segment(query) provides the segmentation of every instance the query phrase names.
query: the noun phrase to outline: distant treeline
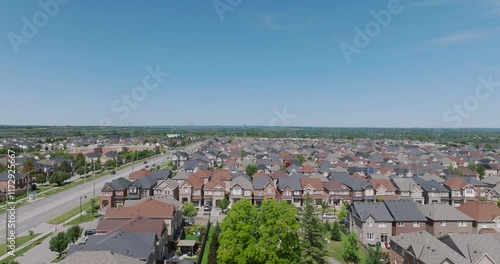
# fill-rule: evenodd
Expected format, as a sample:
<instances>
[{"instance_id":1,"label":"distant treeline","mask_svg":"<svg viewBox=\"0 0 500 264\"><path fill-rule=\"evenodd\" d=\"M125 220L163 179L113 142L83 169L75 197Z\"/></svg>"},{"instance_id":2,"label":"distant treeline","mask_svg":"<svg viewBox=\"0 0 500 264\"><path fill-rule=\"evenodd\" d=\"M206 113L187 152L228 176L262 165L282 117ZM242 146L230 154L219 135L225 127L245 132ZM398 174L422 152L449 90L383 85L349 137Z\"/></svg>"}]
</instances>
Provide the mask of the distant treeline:
<instances>
[{"instance_id":1,"label":"distant treeline","mask_svg":"<svg viewBox=\"0 0 500 264\"><path fill-rule=\"evenodd\" d=\"M185 137L191 136L205 138L203 139L222 137L255 137L278 138L310 138L353 139L361 138L382 139L398 139L428 141L446 144L468 144L490 148L498 148L500 144L500 129L477 128L461 129L389 128L330 128L308 127L270 127L248 126L233 127L221 126L168 126L146 127L108 127L86 126L0 126L0 138L23 137L31 138L36 137L55 138L78 137L101 137L105 138L122 137L164 137L168 134L179 134Z\"/></svg>"}]
</instances>

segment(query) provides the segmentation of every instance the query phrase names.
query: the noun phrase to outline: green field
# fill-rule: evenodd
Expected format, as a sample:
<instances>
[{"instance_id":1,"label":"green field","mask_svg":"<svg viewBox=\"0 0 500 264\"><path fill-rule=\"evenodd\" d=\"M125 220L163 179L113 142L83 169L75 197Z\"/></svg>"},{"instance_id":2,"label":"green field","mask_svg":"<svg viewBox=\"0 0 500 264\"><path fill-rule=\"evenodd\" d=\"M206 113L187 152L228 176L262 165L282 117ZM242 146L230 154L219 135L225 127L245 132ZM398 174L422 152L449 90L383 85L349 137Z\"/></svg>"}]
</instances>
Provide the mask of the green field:
<instances>
[{"instance_id":1,"label":"green field","mask_svg":"<svg viewBox=\"0 0 500 264\"><path fill-rule=\"evenodd\" d=\"M16 238L16 248L18 248L39 235L41 234L39 233L35 234L34 233L33 237L28 236L30 235L25 236L21 236ZM5 243L1 243L3 244L0 244L0 256L2 256L7 253L6 252Z\"/></svg>"},{"instance_id":2,"label":"green field","mask_svg":"<svg viewBox=\"0 0 500 264\"><path fill-rule=\"evenodd\" d=\"M204 249L201 263L203 264L207 264L208 263L208 259L210 250L210 245L212 241L213 233L215 232L215 228L210 225L210 228L208 234L208 239L207 241Z\"/></svg>"},{"instance_id":3,"label":"green field","mask_svg":"<svg viewBox=\"0 0 500 264\"><path fill-rule=\"evenodd\" d=\"M342 259L343 250L343 246L342 243L347 240L347 235L342 232L341 231L342 241L339 242L335 241L330 241L330 243L326 243L325 247L327 251L328 256L332 257L333 258L343 264L349 264ZM364 252L361 251L361 248L358 253L358 254L360 258L360 262L358 263L365 263L366 256ZM362 245L359 246L362 247Z\"/></svg>"}]
</instances>

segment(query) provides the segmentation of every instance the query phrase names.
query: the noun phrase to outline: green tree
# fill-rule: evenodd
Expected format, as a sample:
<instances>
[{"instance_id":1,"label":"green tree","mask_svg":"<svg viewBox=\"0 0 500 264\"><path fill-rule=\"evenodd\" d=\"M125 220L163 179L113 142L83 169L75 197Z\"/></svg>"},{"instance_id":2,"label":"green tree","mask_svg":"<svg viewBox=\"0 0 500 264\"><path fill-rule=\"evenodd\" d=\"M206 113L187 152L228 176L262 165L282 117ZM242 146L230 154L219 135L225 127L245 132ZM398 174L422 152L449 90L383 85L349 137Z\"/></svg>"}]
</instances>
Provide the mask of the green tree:
<instances>
[{"instance_id":1,"label":"green tree","mask_svg":"<svg viewBox=\"0 0 500 264\"><path fill-rule=\"evenodd\" d=\"M331 240L336 241L341 241L341 229L339 223L336 221L335 221L331 230Z\"/></svg>"},{"instance_id":2,"label":"green tree","mask_svg":"<svg viewBox=\"0 0 500 264\"><path fill-rule=\"evenodd\" d=\"M302 228L301 239L300 238L301 243L302 253L301 255L302 263L313 264L320 263L326 263L325 257L326 253L324 249L324 238L322 232L321 221L315 214L315 207L313 199L308 195L304 201L303 207L304 211L301 223Z\"/></svg>"},{"instance_id":3,"label":"green tree","mask_svg":"<svg viewBox=\"0 0 500 264\"><path fill-rule=\"evenodd\" d=\"M91 198L90 200L90 204L91 204L89 209L87 210L87 214L89 214L93 216L97 215L98 211L100 207L97 201L97 198Z\"/></svg>"},{"instance_id":4,"label":"green tree","mask_svg":"<svg viewBox=\"0 0 500 264\"><path fill-rule=\"evenodd\" d=\"M192 202L184 202L183 205L183 216L188 217L193 217L197 216L197 210Z\"/></svg>"},{"instance_id":5,"label":"green tree","mask_svg":"<svg viewBox=\"0 0 500 264\"><path fill-rule=\"evenodd\" d=\"M42 174L38 175L37 175L35 179L35 183L40 184L45 184L47 181L47 177L44 175L40 175Z\"/></svg>"},{"instance_id":6,"label":"green tree","mask_svg":"<svg viewBox=\"0 0 500 264\"><path fill-rule=\"evenodd\" d=\"M24 163L22 167L21 171L25 173L32 173L35 169L35 167L31 159L27 159Z\"/></svg>"},{"instance_id":7,"label":"green tree","mask_svg":"<svg viewBox=\"0 0 500 264\"><path fill-rule=\"evenodd\" d=\"M230 202L229 201L227 198L224 198L224 199L217 201L217 206L222 210L224 210L228 208Z\"/></svg>"},{"instance_id":8,"label":"green tree","mask_svg":"<svg viewBox=\"0 0 500 264\"><path fill-rule=\"evenodd\" d=\"M338 217L340 221L344 221L347 216L348 205L349 207L348 203L343 203L343 204L338 214Z\"/></svg>"},{"instance_id":9,"label":"green tree","mask_svg":"<svg viewBox=\"0 0 500 264\"><path fill-rule=\"evenodd\" d=\"M67 239L73 243L73 244L81 237L83 230L79 225L73 225L68 229L66 233Z\"/></svg>"},{"instance_id":10,"label":"green tree","mask_svg":"<svg viewBox=\"0 0 500 264\"><path fill-rule=\"evenodd\" d=\"M48 180L50 184L58 184L56 185L61 186L63 185L65 180L69 179L69 174L65 172L60 171L56 171L50 176Z\"/></svg>"},{"instance_id":11,"label":"green tree","mask_svg":"<svg viewBox=\"0 0 500 264\"><path fill-rule=\"evenodd\" d=\"M29 231L28 229L28 233L31 239L34 237L35 232L34 231L30 229Z\"/></svg>"},{"instance_id":12,"label":"green tree","mask_svg":"<svg viewBox=\"0 0 500 264\"><path fill-rule=\"evenodd\" d=\"M251 164L247 165L245 170L247 175L251 177L253 177L253 176L258 170L257 166L254 164Z\"/></svg>"},{"instance_id":13,"label":"green tree","mask_svg":"<svg viewBox=\"0 0 500 264\"><path fill-rule=\"evenodd\" d=\"M67 173L71 173L72 171L72 169L70 163L68 161L64 160L59 166L57 169L59 171L65 172Z\"/></svg>"},{"instance_id":14,"label":"green tree","mask_svg":"<svg viewBox=\"0 0 500 264\"><path fill-rule=\"evenodd\" d=\"M212 239L210 246L208 260L208 264L217 264L217 250L219 246L219 242L218 238L220 233L220 227L219 230L215 227L212 227L216 229L215 230L213 234Z\"/></svg>"},{"instance_id":15,"label":"green tree","mask_svg":"<svg viewBox=\"0 0 500 264\"><path fill-rule=\"evenodd\" d=\"M379 202L383 202L383 198L380 197L376 197L376 201Z\"/></svg>"},{"instance_id":16,"label":"green tree","mask_svg":"<svg viewBox=\"0 0 500 264\"><path fill-rule=\"evenodd\" d=\"M359 254L359 246L356 232L352 232L348 234L347 239L347 240L343 242L343 249L342 256L345 262L352 263L359 263L360 259Z\"/></svg>"},{"instance_id":17,"label":"green tree","mask_svg":"<svg viewBox=\"0 0 500 264\"><path fill-rule=\"evenodd\" d=\"M54 252L57 252L59 255L60 258L62 254L65 251L68 246L69 242L69 240L65 232L60 232L50 239L49 244L49 249Z\"/></svg>"},{"instance_id":18,"label":"green tree","mask_svg":"<svg viewBox=\"0 0 500 264\"><path fill-rule=\"evenodd\" d=\"M305 158L302 154L298 154L297 157L298 162L301 164L302 164L304 163L306 159Z\"/></svg>"},{"instance_id":19,"label":"green tree","mask_svg":"<svg viewBox=\"0 0 500 264\"><path fill-rule=\"evenodd\" d=\"M469 169L478 173L479 173L481 181L484 177L486 172L485 173L485 168L483 166L479 165L478 165L471 163L470 165L469 163L468 169Z\"/></svg>"},{"instance_id":20,"label":"green tree","mask_svg":"<svg viewBox=\"0 0 500 264\"><path fill-rule=\"evenodd\" d=\"M104 164L104 168L107 169L111 169L115 168L116 164L117 165L115 160L111 159L108 159Z\"/></svg>"},{"instance_id":21,"label":"green tree","mask_svg":"<svg viewBox=\"0 0 500 264\"><path fill-rule=\"evenodd\" d=\"M379 245L376 246L368 247L368 256L365 263L368 264L383 264L382 257L381 249Z\"/></svg>"},{"instance_id":22,"label":"green tree","mask_svg":"<svg viewBox=\"0 0 500 264\"><path fill-rule=\"evenodd\" d=\"M236 263L241 264L252 263L256 258L259 253L255 245L256 245L258 241L256 235L258 231L256 220L257 216L257 208L253 206L250 200L245 198L235 203L231 210L221 224L221 232L219 238L219 247L217 251L217 260L221 263Z\"/></svg>"}]
</instances>

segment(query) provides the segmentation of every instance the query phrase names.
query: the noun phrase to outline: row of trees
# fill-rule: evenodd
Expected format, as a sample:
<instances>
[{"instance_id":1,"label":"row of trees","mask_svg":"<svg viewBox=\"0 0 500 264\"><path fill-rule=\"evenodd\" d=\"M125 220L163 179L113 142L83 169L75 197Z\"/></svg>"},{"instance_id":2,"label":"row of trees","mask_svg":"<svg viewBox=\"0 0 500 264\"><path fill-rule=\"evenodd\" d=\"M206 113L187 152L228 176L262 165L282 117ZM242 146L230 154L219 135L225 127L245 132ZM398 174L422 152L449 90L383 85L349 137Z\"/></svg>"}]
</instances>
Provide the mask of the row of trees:
<instances>
[{"instance_id":1,"label":"row of trees","mask_svg":"<svg viewBox=\"0 0 500 264\"><path fill-rule=\"evenodd\" d=\"M71 227L65 232L60 232L50 239L49 244L49 249L54 252L57 252L61 258L62 253L66 250L70 242L74 244L81 237L83 230L79 225L75 225Z\"/></svg>"}]
</instances>

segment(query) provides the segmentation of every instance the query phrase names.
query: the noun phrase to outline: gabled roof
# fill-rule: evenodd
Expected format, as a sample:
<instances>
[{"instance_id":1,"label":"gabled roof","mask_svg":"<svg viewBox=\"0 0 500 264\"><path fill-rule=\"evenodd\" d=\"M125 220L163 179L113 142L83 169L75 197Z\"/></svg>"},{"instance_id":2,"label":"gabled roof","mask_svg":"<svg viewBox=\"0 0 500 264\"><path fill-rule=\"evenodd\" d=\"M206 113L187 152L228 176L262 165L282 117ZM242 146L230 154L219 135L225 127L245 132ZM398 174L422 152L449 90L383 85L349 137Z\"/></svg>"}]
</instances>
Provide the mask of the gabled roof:
<instances>
[{"instance_id":1,"label":"gabled roof","mask_svg":"<svg viewBox=\"0 0 500 264\"><path fill-rule=\"evenodd\" d=\"M119 264L144 264L144 261L109 251L78 251L66 256L59 264L91 264L96 263Z\"/></svg>"},{"instance_id":2,"label":"gabled roof","mask_svg":"<svg viewBox=\"0 0 500 264\"><path fill-rule=\"evenodd\" d=\"M370 184L370 183L362 181L359 178L351 177L343 173L332 173L330 176L331 179L334 179L341 182L346 185L350 188L355 191L361 191L373 185Z\"/></svg>"},{"instance_id":3,"label":"gabled roof","mask_svg":"<svg viewBox=\"0 0 500 264\"><path fill-rule=\"evenodd\" d=\"M218 178L214 177L204 185L203 189L206 190L212 190L219 186L219 187L224 189L225 187L225 182L222 181Z\"/></svg>"},{"instance_id":4,"label":"gabled roof","mask_svg":"<svg viewBox=\"0 0 500 264\"><path fill-rule=\"evenodd\" d=\"M254 188L253 187L252 182L243 176L239 176L230 181L230 188L232 188L236 185L239 185L241 188L250 190Z\"/></svg>"},{"instance_id":5,"label":"gabled roof","mask_svg":"<svg viewBox=\"0 0 500 264\"><path fill-rule=\"evenodd\" d=\"M202 179L194 175L191 175L186 181L187 185L188 184L195 189L202 189L204 183Z\"/></svg>"},{"instance_id":6,"label":"gabled roof","mask_svg":"<svg viewBox=\"0 0 500 264\"><path fill-rule=\"evenodd\" d=\"M131 233L121 231L107 235L101 235L89 236L84 245L72 245L69 247L67 255L69 256L75 252L82 251L110 251L119 254L139 259L148 259L153 252L157 238L155 233Z\"/></svg>"},{"instance_id":7,"label":"gabled roof","mask_svg":"<svg viewBox=\"0 0 500 264\"><path fill-rule=\"evenodd\" d=\"M500 209L495 202L468 201L462 205L456 208L472 218L477 221L484 222L492 222L496 217L500 216Z\"/></svg>"},{"instance_id":8,"label":"gabled roof","mask_svg":"<svg viewBox=\"0 0 500 264\"><path fill-rule=\"evenodd\" d=\"M162 180L167 179L171 176L171 172L168 170L153 170L152 172L151 170L150 176L156 180Z\"/></svg>"},{"instance_id":9,"label":"gabled roof","mask_svg":"<svg viewBox=\"0 0 500 264\"><path fill-rule=\"evenodd\" d=\"M377 222L392 222L393 218L387 208L383 202L353 202L351 208L353 215L362 221L366 221L370 216Z\"/></svg>"},{"instance_id":10,"label":"gabled roof","mask_svg":"<svg viewBox=\"0 0 500 264\"><path fill-rule=\"evenodd\" d=\"M375 189L377 189L381 186L382 186L387 190L392 191L396 191L396 188L389 179L371 179L369 181Z\"/></svg>"},{"instance_id":11,"label":"gabled roof","mask_svg":"<svg viewBox=\"0 0 500 264\"><path fill-rule=\"evenodd\" d=\"M423 214L428 218L435 221L472 221L473 219L459 210L452 206L448 203L436 203L421 205L419 207Z\"/></svg>"},{"instance_id":12,"label":"gabled roof","mask_svg":"<svg viewBox=\"0 0 500 264\"><path fill-rule=\"evenodd\" d=\"M130 180L134 180L146 175L146 176L150 176L151 174L152 173L148 170L146 169L142 169L140 170L139 170L129 174L129 178Z\"/></svg>"},{"instance_id":13,"label":"gabled roof","mask_svg":"<svg viewBox=\"0 0 500 264\"><path fill-rule=\"evenodd\" d=\"M383 200L384 203L389 211L393 217L395 221L401 222L410 221L426 221L427 219L420 210L416 202L412 200Z\"/></svg>"},{"instance_id":14,"label":"gabled roof","mask_svg":"<svg viewBox=\"0 0 500 264\"><path fill-rule=\"evenodd\" d=\"M273 185L274 187L274 184L272 180L269 176L264 176L257 179L253 180L252 184L253 184L254 189L263 189L269 184Z\"/></svg>"},{"instance_id":15,"label":"gabled roof","mask_svg":"<svg viewBox=\"0 0 500 264\"><path fill-rule=\"evenodd\" d=\"M136 179L133 183L138 187L145 189L150 189L157 185L157 180L155 179L150 176L143 176L143 177Z\"/></svg>"},{"instance_id":16,"label":"gabled roof","mask_svg":"<svg viewBox=\"0 0 500 264\"><path fill-rule=\"evenodd\" d=\"M469 185L469 183L465 181L460 177L454 177L444 181L443 184L447 186L452 190L459 190Z\"/></svg>"},{"instance_id":17,"label":"gabled roof","mask_svg":"<svg viewBox=\"0 0 500 264\"><path fill-rule=\"evenodd\" d=\"M108 208L105 213L104 218L133 218L137 216L140 216L148 218L171 219L175 213L176 209L174 205L162 202L155 199L149 198L129 207Z\"/></svg>"},{"instance_id":18,"label":"gabled roof","mask_svg":"<svg viewBox=\"0 0 500 264\"><path fill-rule=\"evenodd\" d=\"M349 187L344 184L341 182L334 179L333 179L323 184L325 189L334 191L336 190L340 190L342 186L346 186L348 189Z\"/></svg>"},{"instance_id":19,"label":"gabled roof","mask_svg":"<svg viewBox=\"0 0 500 264\"><path fill-rule=\"evenodd\" d=\"M100 219L98 223L96 228L99 232L114 233L119 231L123 231L133 233L156 233L157 237L161 237L163 230L165 222L161 219L155 219L145 218L141 216L138 216L131 219Z\"/></svg>"},{"instance_id":20,"label":"gabled roof","mask_svg":"<svg viewBox=\"0 0 500 264\"><path fill-rule=\"evenodd\" d=\"M288 177L284 178L279 178L278 181L278 188L280 191L284 190L288 185L292 190L296 190L298 191L302 190L302 187L300 181L298 177Z\"/></svg>"},{"instance_id":21,"label":"gabled roof","mask_svg":"<svg viewBox=\"0 0 500 264\"><path fill-rule=\"evenodd\" d=\"M320 179L318 178L300 178L299 180L303 189L309 185L315 189L316 190L324 190L323 185Z\"/></svg>"},{"instance_id":22,"label":"gabled roof","mask_svg":"<svg viewBox=\"0 0 500 264\"><path fill-rule=\"evenodd\" d=\"M106 182L104 185L103 189L107 186L112 189L116 191L122 191L128 189L128 188L132 183L132 182L122 177L115 179L110 182Z\"/></svg>"}]
</instances>

